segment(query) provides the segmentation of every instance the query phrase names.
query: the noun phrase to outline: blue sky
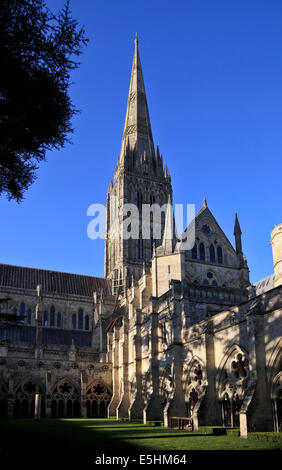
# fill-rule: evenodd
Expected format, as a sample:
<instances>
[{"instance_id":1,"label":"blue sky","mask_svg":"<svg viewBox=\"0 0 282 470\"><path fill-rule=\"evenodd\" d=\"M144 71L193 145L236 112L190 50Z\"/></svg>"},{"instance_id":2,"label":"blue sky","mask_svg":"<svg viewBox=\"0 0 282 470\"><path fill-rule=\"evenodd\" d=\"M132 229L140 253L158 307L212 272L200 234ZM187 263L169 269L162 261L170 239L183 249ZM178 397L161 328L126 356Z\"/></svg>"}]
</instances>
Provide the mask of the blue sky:
<instances>
[{"instance_id":1,"label":"blue sky","mask_svg":"<svg viewBox=\"0 0 282 470\"><path fill-rule=\"evenodd\" d=\"M90 41L81 58L81 67L73 73L71 95L74 103L82 112L73 119L74 131L71 143L62 150L48 153L47 161L40 165L37 180L25 194L25 200L20 204L0 198L2 221L0 262L92 275L103 276L103 240L90 240L87 236L87 208L94 203L104 203L108 186L119 154L125 114L134 46L134 35L138 32L140 53L155 145L159 145L171 174L175 203L194 203L199 211L205 196L211 210L233 245L234 214L237 210L242 231L243 249L249 264L251 281L255 282L273 272L270 233L275 225L282 222L281 174L282 122L282 0L178 0L172 1L156 0L137 2L125 0L71 0L73 15L85 28ZM63 0L47 0L48 6L55 11L63 5Z\"/></svg>"}]
</instances>

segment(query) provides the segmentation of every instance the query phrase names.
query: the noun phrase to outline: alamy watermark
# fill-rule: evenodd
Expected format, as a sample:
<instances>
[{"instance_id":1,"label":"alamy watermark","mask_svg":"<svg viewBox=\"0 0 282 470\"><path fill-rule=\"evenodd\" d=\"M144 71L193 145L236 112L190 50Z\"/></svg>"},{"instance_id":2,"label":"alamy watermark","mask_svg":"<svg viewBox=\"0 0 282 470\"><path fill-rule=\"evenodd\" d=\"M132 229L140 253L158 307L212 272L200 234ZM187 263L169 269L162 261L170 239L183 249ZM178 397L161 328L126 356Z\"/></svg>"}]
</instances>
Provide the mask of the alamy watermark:
<instances>
[{"instance_id":1,"label":"alamy watermark","mask_svg":"<svg viewBox=\"0 0 282 470\"><path fill-rule=\"evenodd\" d=\"M87 229L87 234L90 239L105 239L106 233L109 240L117 240L139 239L164 240L168 240L175 239L179 240L181 250L191 250L195 243L195 204L175 204L174 209L170 203L160 205L155 203L151 205L147 204L137 205L129 203L124 204L118 208L118 197L112 196L108 207L102 204L97 203L91 204L88 208L87 213L92 219L89 223ZM184 219L186 223L184 228Z\"/></svg>"}]
</instances>

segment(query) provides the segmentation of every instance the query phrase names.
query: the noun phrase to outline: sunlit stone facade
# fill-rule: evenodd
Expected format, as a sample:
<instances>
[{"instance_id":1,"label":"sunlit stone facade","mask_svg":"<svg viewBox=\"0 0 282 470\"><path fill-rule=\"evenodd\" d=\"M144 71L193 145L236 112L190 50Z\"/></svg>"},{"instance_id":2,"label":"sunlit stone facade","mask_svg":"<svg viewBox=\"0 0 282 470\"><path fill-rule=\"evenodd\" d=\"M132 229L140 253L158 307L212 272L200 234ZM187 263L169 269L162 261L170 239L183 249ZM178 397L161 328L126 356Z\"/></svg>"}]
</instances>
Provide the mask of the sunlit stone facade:
<instances>
[{"instance_id":1,"label":"sunlit stone facade","mask_svg":"<svg viewBox=\"0 0 282 470\"><path fill-rule=\"evenodd\" d=\"M282 288L281 283L282 237L281 224L275 227L271 235L274 261L274 274L254 285L250 284L248 265L242 249L241 228L236 214L234 228L234 247L220 227L205 200L194 220L195 243L185 250L174 229L174 223L169 224L168 209L161 219L161 239L150 237L125 240L122 233L114 240L111 211L120 213L125 204L132 203L141 209L143 204L172 204L171 176L158 147L154 146L138 47L136 38L125 123L120 155L107 195L107 214L105 248L105 279L4 265L0 265L0 294L2 311L24 315L24 323L20 329L1 330L0 361L0 411L2 417L33 416L35 394L41 394L41 416L80 416L84 417L113 416L147 421L162 420L167 426L171 417L192 417L195 430L200 425L219 425L239 427L243 438L249 430L281 431L282 413ZM142 211L135 223L142 225Z\"/></svg>"}]
</instances>

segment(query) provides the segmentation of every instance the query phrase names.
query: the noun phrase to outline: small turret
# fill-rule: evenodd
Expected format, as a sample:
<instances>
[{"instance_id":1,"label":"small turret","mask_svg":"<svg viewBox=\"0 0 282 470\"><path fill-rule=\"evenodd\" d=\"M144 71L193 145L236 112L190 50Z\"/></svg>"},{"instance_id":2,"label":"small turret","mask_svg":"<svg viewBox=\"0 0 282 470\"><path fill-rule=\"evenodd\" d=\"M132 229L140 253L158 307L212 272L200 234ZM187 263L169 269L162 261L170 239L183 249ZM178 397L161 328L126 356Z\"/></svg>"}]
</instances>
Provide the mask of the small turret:
<instances>
[{"instance_id":1,"label":"small turret","mask_svg":"<svg viewBox=\"0 0 282 470\"><path fill-rule=\"evenodd\" d=\"M167 164L165 164L164 173L164 177L169 180L170 180L170 174L168 169Z\"/></svg>"},{"instance_id":2,"label":"small turret","mask_svg":"<svg viewBox=\"0 0 282 470\"><path fill-rule=\"evenodd\" d=\"M171 194L169 194L166 215L165 220L165 224L163 237L163 241L162 245L166 253L173 253L176 244L178 240L177 238L175 221L174 216L172 204L172 199Z\"/></svg>"},{"instance_id":3,"label":"small turret","mask_svg":"<svg viewBox=\"0 0 282 470\"><path fill-rule=\"evenodd\" d=\"M271 240L273 256L273 260L274 276L275 274L274 281L274 287L276 287L282 285L282 223L275 227L271 233Z\"/></svg>"},{"instance_id":4,"label":"small turret","mask_svg":"<svg viewBox=\"0 0 282 470\"><path fill-rule=\"evenodd\" d=\"M241 234L242 234L240 226L237 215L237 213L235 213L235 218L234 231L235 241L236 253L239 255L243 255L242 250L242 245Z\"/></svg>"}]
</instances>

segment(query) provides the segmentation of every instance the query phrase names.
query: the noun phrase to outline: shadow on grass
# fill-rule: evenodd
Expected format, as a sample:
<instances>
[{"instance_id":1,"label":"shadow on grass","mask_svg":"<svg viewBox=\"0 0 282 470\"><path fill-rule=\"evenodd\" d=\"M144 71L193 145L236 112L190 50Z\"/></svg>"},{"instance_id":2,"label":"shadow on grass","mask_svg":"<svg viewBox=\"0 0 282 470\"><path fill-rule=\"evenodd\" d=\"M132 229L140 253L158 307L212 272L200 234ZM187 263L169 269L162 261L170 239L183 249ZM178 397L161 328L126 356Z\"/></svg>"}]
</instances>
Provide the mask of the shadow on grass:
<instances>
[{"instance_id":1,"label":"shadow on grass","mask_svg":"<svg viewBox=\"0 0 282 470\"><path fill-rule=\"evenodd\" d=\"M59 465L70 465L72 469L76 465L93 465L96 456L101 455L105 450L108 455L134 455L140 451L139 447L120 440L118 432L104 431L99 430L99 426L84 426L85 421L70 421L54 419L44 419L38 422L28 419L16 420L18 419L10 420L0 420L0 455L1 469L5 462L11 468L16 465L21 465L28 463L40 468L44 467L48 465L52 468L58 468ZM104 421L104 428L107 426Z\"/></svg>"},{"instance_id":2,"label":"shadow on grass","mask_svg":"<svg viewBox=\"0 0 282 470\"><path fill-rule=\"evenodd\" d=\"M160 440L167 440L168 445L164 447L173 447L173 439L185 439L185 448L189 447L189 440L193 448L192 442L198 448L189 453L191 460L191 455L196 463L199 454L202 463L203 455L210 462L211 453L204 448L205 443L191 437L200 437L204 439L214 437L228 440L228 436L217 436L181 431L127 423L115 423L111 420L74 420L44 419L39 422L24 420L0 420L0 465L3 470L27 466L31 468L42 468L56 469L61 467L67 470L74 468L81 470L95 466L95 460L97 456L134 456L146 453L157 453L172 452L165 450L158 451L158 446L162 447ZM156 442L152 449L146 451L141 443L146 440ZM222 450L217 454L211 451L216 462L223 457ZM232 450L228 450L227 455L231 456ZM177 454L188 452L177 450ZM238 446L234 440L234 449ZM127 442L131 440L137 442Z\"/></svg>"}]
</instances>

